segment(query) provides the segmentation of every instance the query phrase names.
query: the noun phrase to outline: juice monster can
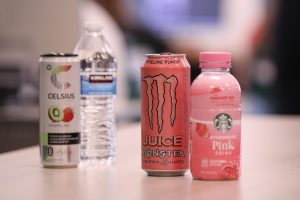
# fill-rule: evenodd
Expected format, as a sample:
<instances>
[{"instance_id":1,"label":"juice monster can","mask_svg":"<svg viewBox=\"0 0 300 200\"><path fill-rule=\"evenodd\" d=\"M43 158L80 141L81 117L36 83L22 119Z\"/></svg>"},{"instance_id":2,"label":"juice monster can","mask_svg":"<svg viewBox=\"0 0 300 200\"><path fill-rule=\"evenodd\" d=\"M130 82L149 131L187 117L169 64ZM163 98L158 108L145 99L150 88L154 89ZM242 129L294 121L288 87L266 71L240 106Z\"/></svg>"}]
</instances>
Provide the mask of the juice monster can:
<instances>
[{"instance_id":1,"label":"juice monster can","mask_svg":"<svg viewBox=\"0 0 300 200\"><path fill-rule=\"evenodd\" d=\"M163 53L161 54L147 54L145 61L141 69L141 132L142 168L151 176L177 176L184 175L189 168L189 104L190 72L190 66L184 54L179 54Z\"/></svg>"},{"instance_id":2,"label":"juice monster can","mask_svg":"<svg viewBox=\"0 0 300 200\"><path fill-rule=\"evenodd\" d=\"M51 53L49 54L40 55L39 65L40 71L40 126L40 153L42 165L46 167L62 168L69 167L76 167L79 163L80 137L80 78L79 58L74 54Z\"/></svg>"}]
</instances>

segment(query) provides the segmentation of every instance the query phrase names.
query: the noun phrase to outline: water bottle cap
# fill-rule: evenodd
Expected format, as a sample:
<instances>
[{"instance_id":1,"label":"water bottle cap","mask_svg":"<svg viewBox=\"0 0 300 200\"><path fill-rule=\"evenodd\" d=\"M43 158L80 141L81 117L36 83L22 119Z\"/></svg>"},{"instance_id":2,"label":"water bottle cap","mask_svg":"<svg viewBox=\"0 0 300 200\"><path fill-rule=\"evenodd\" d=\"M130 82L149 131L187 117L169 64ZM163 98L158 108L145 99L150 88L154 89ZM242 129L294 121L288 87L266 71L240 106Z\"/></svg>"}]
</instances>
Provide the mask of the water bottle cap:
<instances>
[{"instance_id":1,"label":"water bottle cap","mask_svg":"<svg viewBox=\"0 0 300 200\"><path fill-rule=\"evenodd\" d=\"M84 29L85 29L90 32L96 32L101 30L102 29L101 24L96 21L88 21L84 22Z\"/></svg>"},{"instance_id":2,"label":"water bottle cap","mask_svg":"<svg viewBox=\"0 0 300 200\"><path fill-rule=\"evenodd\" d=\"M201 68L212 67L216 68L223 67L231 67L231 53L229 52L201 52L199 57L200 67Z\"/></svg>"}]
</instances>

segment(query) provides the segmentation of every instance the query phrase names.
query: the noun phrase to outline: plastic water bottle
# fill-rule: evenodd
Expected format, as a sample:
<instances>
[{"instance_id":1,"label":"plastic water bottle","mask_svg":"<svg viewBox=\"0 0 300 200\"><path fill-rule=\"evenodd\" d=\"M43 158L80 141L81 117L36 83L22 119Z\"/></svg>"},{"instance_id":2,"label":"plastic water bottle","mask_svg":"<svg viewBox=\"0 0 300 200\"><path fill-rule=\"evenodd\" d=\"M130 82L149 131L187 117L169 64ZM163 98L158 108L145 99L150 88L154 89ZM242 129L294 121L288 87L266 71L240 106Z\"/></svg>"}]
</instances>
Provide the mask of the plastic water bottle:
<instances>
[{"instance_id":1,"label":"plastic water bottle","mask_svg":"<svg viewBox=\"0 0 300 200\"><path fill-rule=\"evenodd\" d=\"M116 82L117 62L111 50L102 33L102 27L98 24L93 22L89 22L84 25L85 32L77 44L74 53L78 54L80 59L81 73L80 72L81 80L81 162L85 164L109 163L116 160L116 133L114 107L114 102L116 94Z\"/></svg>"}]
</instances>

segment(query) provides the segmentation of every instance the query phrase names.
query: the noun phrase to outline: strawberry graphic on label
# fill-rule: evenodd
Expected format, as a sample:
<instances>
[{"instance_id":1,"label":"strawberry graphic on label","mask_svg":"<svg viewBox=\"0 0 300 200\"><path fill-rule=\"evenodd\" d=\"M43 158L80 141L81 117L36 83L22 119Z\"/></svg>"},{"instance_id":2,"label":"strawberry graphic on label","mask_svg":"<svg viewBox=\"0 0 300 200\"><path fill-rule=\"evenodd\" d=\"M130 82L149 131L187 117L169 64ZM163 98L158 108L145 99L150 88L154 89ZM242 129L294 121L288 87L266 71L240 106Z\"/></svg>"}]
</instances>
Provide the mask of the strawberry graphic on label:
<instances>
[{"instance_id":1,"label":"strawberry graphic on label","mask_svg":"<svg viewBox=\"0 0 300 200\"><path fill-rule=\"evenodd\" d=\"M67 122L69 122L73 119L74 115L73 110L72 109L68 107L67 109L66 107L63 111L64 113L64 117L62 121Z\"/></svg>"},{"instance_id":2,"label":"strawberry graphic on label","mask_svg":"<svg viewBox=\"0 0 300 200\"><path fill-rule=\"evenodd\" d=\"M221 172L221 175L222 179L233 180L238 178L239 176L239 169L237 165L235 164L231 165L233 164L224 166Z\"/></svg>"},{"instance_id":3,"label":"strawberry graphic on label","mask_svg":"<svg viewBox=\"0 0 300 200\"><path fill-rule=\"evenodd\" d=\"M203 137L208 137L209 135L209 130L206 124L201 123L197 123L196 127L196 131L198 135L198 136Z\"/></svg>"}]
</instances>

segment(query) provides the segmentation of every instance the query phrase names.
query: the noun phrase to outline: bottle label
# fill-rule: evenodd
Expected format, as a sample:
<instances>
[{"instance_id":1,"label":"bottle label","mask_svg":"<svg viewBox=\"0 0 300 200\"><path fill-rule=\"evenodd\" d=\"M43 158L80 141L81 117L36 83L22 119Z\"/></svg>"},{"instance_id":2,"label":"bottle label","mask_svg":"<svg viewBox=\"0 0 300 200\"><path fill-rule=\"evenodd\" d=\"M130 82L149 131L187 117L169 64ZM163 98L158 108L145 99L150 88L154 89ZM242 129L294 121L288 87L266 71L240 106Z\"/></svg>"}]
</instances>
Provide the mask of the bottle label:
<instances>
[{"instance_id":1,"label":"bottle label","mask_svg":"<svg viewBox=\"0 0 300 200\"><path fill-rule=\"evenodd\" d=\"M201 179L213 179L217 180L224 179L237 179L240 174L240 133L241 129L240 112L232 110L226 110L226 112L216 113L214 117L209 121L200 120L191 118L192 148L191 168L196 176Z\"/></svg>"},{"instance_id":2,"label":"bottle label","mask_svg":"<svg viewBox=\"0 0 300 200\"><path fill-rule=\"evenodd\" d=\"M190 118L191 124L191 135L192 139L191 148L191 164L190 166L192 174L195 179L213 180L236 179L240 178L240 153L241 131L241 110L240 106L241 98L237 83L230 87L226 85L233 82L228 78L220 77L220 82L209 82L211 78L200 83L196 94L192 92L191 99L191 114ZM196 91L194 87L193 92Z\"/></svg>"},{"instance_id":3,"label":"bottle label","mask_svg":"<svg viewBox=\"0 0 300 200\"><path fill-rule=\"evenodd\" d=\"M115 95L116 93L116 73L114 72L95 72L93 73L81 73L81 95Z\"/></svg>"}]
</instances>

